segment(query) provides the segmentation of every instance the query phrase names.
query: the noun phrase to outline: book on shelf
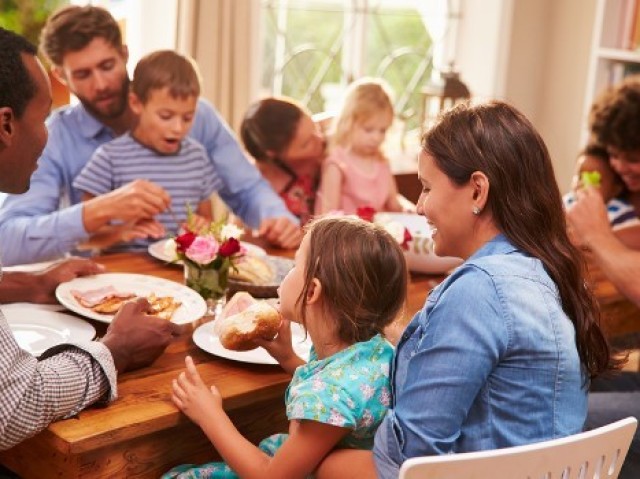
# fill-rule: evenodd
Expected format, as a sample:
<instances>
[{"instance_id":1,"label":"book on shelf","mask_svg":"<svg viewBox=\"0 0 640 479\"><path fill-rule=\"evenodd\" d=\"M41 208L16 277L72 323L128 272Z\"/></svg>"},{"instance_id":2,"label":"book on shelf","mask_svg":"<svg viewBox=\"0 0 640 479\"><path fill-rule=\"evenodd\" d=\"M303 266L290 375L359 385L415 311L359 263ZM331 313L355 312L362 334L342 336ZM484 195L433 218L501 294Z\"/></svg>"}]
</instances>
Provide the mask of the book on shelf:
<instances>
[{"instance_id":1,"label":"book on shelf","mask_svg":"<svg viewBox=\"0 0 640 479\"><path fill-rule=\"evenodd\" d=\"M628 33L628 41L624 49L635 51L640 51L640 0L626 0L634 3L633 15L630 29Z\"/></svg>"},{"instance_id":2,"label":"book on shelf","mask_svg":"<svg viewBox=\"0 0 640 479\"><path fill-rule=\"evenodd\" d=\"M638 6L638 0L622 0L619 12L620 18L618 23L619 27L618 34L618 47L625 50L635 50L635 45L634 40L635 35L636 21Z\"/></svg>"},{"instance_id":3,"label":"book on shelf","mask_svg":"<svg viewBox=\"0 0 640 479\"><path fill-rule=\"evenodd\" d=\"M607 84L611 86L611 85L615 85L623 81L625 77L632 75L636 75L640 74L640 63L616 62L611 63L609 67L608 72Z\"/></svg>"}]
</instances>

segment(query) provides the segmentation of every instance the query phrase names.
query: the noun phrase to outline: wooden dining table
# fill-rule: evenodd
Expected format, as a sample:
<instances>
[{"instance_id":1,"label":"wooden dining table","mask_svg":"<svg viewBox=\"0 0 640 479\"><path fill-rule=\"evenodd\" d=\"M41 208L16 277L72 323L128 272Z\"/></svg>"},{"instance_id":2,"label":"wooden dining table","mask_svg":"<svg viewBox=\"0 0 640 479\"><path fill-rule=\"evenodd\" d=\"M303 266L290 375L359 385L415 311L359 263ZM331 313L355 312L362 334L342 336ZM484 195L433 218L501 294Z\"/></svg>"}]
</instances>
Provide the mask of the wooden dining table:
<instances>
[{"instance_id":1,"label":"wooden dining table","mask_svg":"<svg viewBox=\"0 0 640 479\"><path fill-rule=\"evenodd\" d=\"M183 370L185 356L192 355L205 383L217 385L222 395L224 408L242 434L255 443L271 434L287 431L284 401L284 393L290 378L279 366L243 363L217 357L202 350L193 343L192 334L197 326L214 318L206 317L183 327L183 332L151 366L118 376L118 399L105 407L91 407L72 418L54 422L42 432L7 451L0 452L0 462L23 478L110 478L117 477L156 478L175 465L187 463L198 464L218 459L218 454L200 429L175 407L170 398L171 381ZM105 265L110 272L147 274L183 283L182 268L166 264L146 254L122 253L96 257L96 261ZM621 297L602 277L596 288L601 300L604 321L610 323L605 328L610 335L640 329L640 311ZM403 326L423 305L428 292L444 279L444 275L412 274L404 313L395 331L399 332ZM91 321L99 335L104 333L106 324ZM271 251L271 253L291 256L291 252Z\"/></svg>"}]
</instances>

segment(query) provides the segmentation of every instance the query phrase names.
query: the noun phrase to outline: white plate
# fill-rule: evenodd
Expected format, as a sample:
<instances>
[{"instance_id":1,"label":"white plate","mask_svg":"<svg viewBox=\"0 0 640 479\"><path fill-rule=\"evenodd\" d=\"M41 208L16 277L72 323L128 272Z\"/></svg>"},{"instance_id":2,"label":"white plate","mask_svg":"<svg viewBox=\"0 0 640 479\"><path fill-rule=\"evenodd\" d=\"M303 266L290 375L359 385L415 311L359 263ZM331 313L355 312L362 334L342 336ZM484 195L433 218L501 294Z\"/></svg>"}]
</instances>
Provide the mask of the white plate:
<instances>
[{"instance_id":1,"label":"white plate","mask_svg":"<svg viewBox=\"0 0 640 479\"><path fill-rule=\"evenodd\" d=\"M12 266L3 266L2 269L3 271L22 272L32 272L44 270L46 268L63 260L63 258L60 259L49 261L35 263L14 265Z\"/></svg>"},{"instance_id":2,"label":"white plate","mask_svg":"<svg viewBox=\"0 0 640 479\"><path fill-rule=\"evenodd\" d=\"M407 228L413 237L408 249L404 251L405 256L409 270L415 272L437 274L446 273L452 269L462 264L463 260L455 257L445 257L437 256L433 251L433 242L431 236L431 228L428 224L426 218L418 214L406 213L381 212L375 215L375 222L383 224L389 222L398 222Z\"/></svg>"},{"instance_id":3,"label":"white plate","mask_svg":"<svg viewBox=\"0 0 640 479\"><path fill-rule=\"evenodd\" d=\"M203 350L217 356L232 360L249 363L260 364L278 364L276 360L268 354L266 350L262 348L258 348L248 351L235 351L227 349L223 347L214 331L214 322L208 322L201 325L194 331L193 336L194 343ZM308 360L311 345L311 341L307 334L305 340L305 333L303 328L299 324L291 323L293 347L297 355L306 360Z\"/></svg>"},{"instance_id":4,"label":"white plate","mask_svg":"<svg viewBox=\"0 0 640 479\"><path fill-rule=\"evenodd\" d=\"M67 308L83 316L103 322L110 323L114 315L100 314L79 304L75 297L71 294L71 290L84 291L108 286L112 286L119 291L132 293L138 296L148 296L152 293L158 296L170 296L182 303L173 314L171 321L178 324L190 323L200 318L206 313L207 307L206 302L198 293L182 284L162 278L140 274L107 273L92 276L78 277L68 282L62 283L56 288L56 296L59 302Z\"/></svg>"},{"instance_id":5,"label":"white plate","mask_svg":"<svg viewBox=\"0 0 640 479\"><path fill-rule=\"evenodd\" d=\"M178 265L183 264L180 260L173 262L174 258L167 254L165 250L165 245L168 240L167 239L163 239L148 245L148 253L153 257L162 261ZM247 254L254 256L266 256L266 251L261 247L245 242L241 242L241 246L247 250Z\"/></svg>"},{"instance_id":6,"label":"white plate","mask_svg":"<svg viewBox=\"0 0 640 479\"><path fill-rule=\"evenodd\" d=\"M92 325L81 319L55 311L51 311L48 305L39 305L27 303L11 303L13 304L2 305L1 309L20 347L33 355L38 356L48 349L59 344L71 342L88 341L94 338L96 331Z\"/></svg>"}]
</instances>

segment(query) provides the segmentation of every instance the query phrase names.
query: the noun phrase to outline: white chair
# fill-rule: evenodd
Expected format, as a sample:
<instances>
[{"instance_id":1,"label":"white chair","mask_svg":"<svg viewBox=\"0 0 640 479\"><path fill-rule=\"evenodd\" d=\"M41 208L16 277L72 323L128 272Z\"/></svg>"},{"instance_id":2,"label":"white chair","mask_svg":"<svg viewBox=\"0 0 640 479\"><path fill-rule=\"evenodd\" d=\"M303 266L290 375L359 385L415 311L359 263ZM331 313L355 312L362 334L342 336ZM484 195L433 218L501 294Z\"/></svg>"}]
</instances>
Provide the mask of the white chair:
<instances>
[{"instance_id":1,"label":"white chair","mask_svg":"<svg viewBox=\"0 0 640 479\"><path fill-rule=\"evenodd\" d=\"M527 445L488 451L413 458L404 462L400 470L399 479L567 479L617 479L637 426L637 418L630 417L611 424L589 431L563 438Z\"/></svg>"}]
</instances>

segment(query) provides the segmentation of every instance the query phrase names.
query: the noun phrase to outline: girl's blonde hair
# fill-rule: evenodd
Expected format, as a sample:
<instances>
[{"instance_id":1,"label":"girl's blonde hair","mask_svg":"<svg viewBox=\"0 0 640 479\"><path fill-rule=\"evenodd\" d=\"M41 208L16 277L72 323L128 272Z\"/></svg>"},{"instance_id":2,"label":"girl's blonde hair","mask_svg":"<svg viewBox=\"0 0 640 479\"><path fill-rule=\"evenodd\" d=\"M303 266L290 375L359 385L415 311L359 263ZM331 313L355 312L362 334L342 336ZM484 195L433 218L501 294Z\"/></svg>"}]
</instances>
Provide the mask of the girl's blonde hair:
<instances>
[{"instance_id":1,"label":"girl's blonde hair","mask_svg":"<svg viewBox=\"0 0 640 479\"><path fill-rule=\"evenodd\" d=\"M335 329L340 339L349 344L368 340L380 332L398 316L404 304L407 291L408 275L406 263L402 250L394 238L381 226L351 217L322 217L311 222L305 227L309 238L309 247L305 268L305 278L302 291L296 302L304 325L306 319L303 305L313 278L318 279L322 286L323 307L329 317L335 318Z\"/></svg>"},{"instance_id":2,"label":"girl's blonde hair","mask_svg":"<svg viewBox=\"0 0 640 479\"><path fill-rule=\"evenodd\" d=\"M392 100L392 94L390 88L383 80L374 78L365 77L351 83L347 89L342 109L336 120L335 127L333 134L333 141L335 145L345 147L349 145L349 141L354 126L380 113L387 113L393 117L394 111Z\"/></svg>"}]
</instances>

